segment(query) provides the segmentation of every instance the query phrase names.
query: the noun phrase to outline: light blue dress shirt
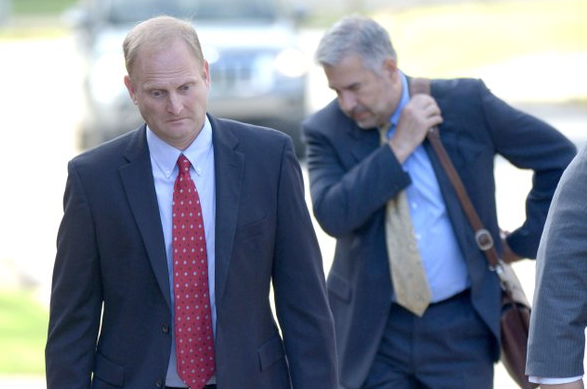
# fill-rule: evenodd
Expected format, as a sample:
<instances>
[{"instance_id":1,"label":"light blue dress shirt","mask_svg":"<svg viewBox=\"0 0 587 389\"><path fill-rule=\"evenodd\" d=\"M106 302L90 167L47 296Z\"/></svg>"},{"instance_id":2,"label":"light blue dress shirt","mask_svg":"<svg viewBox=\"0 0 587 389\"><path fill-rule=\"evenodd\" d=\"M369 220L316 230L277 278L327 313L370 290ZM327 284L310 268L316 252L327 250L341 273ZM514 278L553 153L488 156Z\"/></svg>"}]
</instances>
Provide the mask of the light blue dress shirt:
<instances>
[{"instance_id":1,"label":"light blue dress shirt","mask_svg":"<svg viewBox=\"0 0 587 389\"><path fill-rule=\"evenodd\" d=\"M401 166L411 176L412 184L405 189L415 234L432 295L432 302L442 301L468 288L470 284L466 264L448 216L443 197L436 176L424 147L420 144ZM392 125L388 134L388 138L392 136L396 129L402 110L410 99L407 80L406 76L400 72L403 94L396 110L390 119Z\"/></svg>"},{"instance_id":2,"label":"light blue dress shirt","mask_svg":"<svg viewBox=\"0 0 587 389\"><path fill-rule=\"evenodd\" d=\"M192 164L190 174L198 192L203 214L208 263L208 274L214 335L216 330L215 279L215 213L216 209L214 155L212 143L212 129L207 117L200 133L194 141L183 153ZM149 148L155 187L164 237L169 277L172 307L174 306L172 236L172 204L174 184L178 173L177 160L182 152L160 139L147 127L147 141ZM178 376L176 366L175 340L174 331L171 331L172 337L171 355L165 385L175 387L185 387L185 383ZM174 319L174 310L172 309L172 319ZM215 376L210 382L215 382Z\"/></svg>"}]
</instances>

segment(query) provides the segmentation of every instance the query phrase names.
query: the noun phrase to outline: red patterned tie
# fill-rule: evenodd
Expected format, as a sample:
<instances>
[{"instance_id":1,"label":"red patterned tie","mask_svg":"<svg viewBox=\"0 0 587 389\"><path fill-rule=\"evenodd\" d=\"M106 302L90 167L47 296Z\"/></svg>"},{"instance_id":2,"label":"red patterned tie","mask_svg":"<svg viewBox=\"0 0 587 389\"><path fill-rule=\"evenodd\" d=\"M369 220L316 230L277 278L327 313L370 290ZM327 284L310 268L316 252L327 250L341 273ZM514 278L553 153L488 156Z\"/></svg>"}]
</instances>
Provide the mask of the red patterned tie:
<instances>
[{"instance_id":1,"label":"red patterned tie","mask_svg":"<svg viewBox=\"0 0 587 389\"><path fill-rule=\"evenodd\" d=\"M208 280L207 255L202 213L198 194L189 173L191 163L182 153L178 160L179 173L175 182L173 198L173 244L176 348L177 358L177 370L180 377L191 389L203 388L215 372L215 359Z\"/></svg>"}]
</instances>

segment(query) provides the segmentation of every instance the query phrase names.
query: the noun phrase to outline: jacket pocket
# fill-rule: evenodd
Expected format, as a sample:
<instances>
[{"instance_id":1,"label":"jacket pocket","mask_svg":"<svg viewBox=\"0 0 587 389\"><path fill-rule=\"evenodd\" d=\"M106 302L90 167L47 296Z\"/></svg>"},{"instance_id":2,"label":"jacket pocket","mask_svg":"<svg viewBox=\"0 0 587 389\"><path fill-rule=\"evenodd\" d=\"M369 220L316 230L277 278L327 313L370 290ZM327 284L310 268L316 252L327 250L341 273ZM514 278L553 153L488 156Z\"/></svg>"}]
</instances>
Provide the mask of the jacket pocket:
<instances>
[{"instance_id":1,"label":"jacket pocket","mask_svg":"<svg viewBox=\"0 0 587 389\"><path fill-rule=\"evenodd\" d=\"M275 336L268 341L264 344L258 349L258 353L261 372L267 369L285 357L285 353L283 345L280 336Z\"/></svg>"},{"instance_id":2,"label":"jacket pocket","mask_svg":"<svg viewBox=\"0 0 587 389\"><path fill-rule=\"evenodd\" d=\"M123 367L112 362L105 358L101 354L97 353L96 358L94 372L94 378L105 382L111 385L122 387L124 383L124 369Z\"/></svg>"}]
</instances>

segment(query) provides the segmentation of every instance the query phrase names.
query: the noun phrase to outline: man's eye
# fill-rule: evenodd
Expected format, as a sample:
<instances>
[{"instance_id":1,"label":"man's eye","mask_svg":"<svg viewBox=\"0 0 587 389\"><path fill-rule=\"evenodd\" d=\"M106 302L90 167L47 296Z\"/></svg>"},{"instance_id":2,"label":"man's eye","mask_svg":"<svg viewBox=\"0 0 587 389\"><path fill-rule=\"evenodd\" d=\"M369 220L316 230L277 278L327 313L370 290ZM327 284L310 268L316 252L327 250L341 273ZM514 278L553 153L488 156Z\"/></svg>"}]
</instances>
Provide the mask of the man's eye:
<instances>
[{"instance_id":1,"label":"man's eye","mask_svg":"<svg viewBox=\"0 0 587 389\"><path fill-rule=\"evenodd\" d=\"M191 87L190 85L183 85L181 88L182 91L187 91L192 88Z\"/></svg>"},{"instance_id":2,"label":"man's eye","mask_svg":"<svg viewBox=\"0 0 587 389\"><path fill-rule=\"evenodd\" d=\"M151 95L154 97L160 97L164 94L161 91L155 90L151 92Z\"/></svg>"}]
</instances>

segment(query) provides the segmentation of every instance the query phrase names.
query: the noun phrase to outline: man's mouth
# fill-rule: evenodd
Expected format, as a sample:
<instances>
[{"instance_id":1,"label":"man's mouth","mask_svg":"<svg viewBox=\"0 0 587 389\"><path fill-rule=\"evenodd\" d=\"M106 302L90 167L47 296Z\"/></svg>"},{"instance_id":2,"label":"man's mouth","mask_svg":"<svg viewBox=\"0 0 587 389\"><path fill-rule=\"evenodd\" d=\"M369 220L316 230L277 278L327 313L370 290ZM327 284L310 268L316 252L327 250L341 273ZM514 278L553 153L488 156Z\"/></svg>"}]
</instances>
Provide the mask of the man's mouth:
<instances>
[{"instance_id":1,"label":"man's mouth","mask_svg":"<svg viewBox=\"0 0 587 389\"><path fill-rule=\"evenodd\" d=\"M353 120L358 121L364 118L368 113L369 112L363 109L355 109L357 110L353 110L349 116L353 119Z\"/></svg>"}]
</instances>

